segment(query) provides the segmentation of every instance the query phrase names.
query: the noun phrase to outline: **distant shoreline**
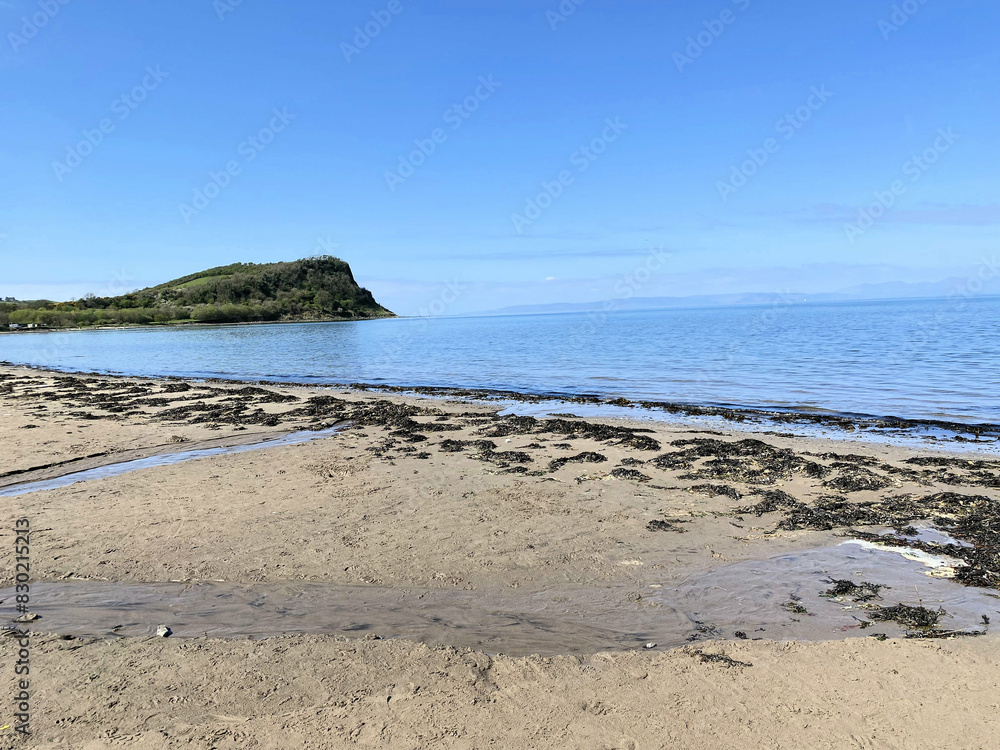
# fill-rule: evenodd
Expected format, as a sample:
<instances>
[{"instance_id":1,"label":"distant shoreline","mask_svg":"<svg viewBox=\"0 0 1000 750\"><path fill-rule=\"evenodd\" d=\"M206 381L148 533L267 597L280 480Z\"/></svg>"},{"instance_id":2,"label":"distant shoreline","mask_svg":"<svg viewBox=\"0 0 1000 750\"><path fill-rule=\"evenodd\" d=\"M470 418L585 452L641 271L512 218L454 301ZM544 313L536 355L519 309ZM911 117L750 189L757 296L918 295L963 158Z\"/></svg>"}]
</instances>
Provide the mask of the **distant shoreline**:
<instances>
[{"instance_id":1,"label":"distant shoreline","mask_svg":"<svg viewBox=\"0 0 1000 750\"><path fill-rule=\"evenodd\" d=\"M753 432L800 428L814 428L843 433L840 438L829 435L825 439L855 439L863 435L874 443L890 442L901 436L915 437L919 431L933 430L942 433L933 447L938 450L957 450L963 453L1000 442L1000 424L963 422L829 411L806 411L802 409L704 403L700 404L553 392L535 393L488 388L453 386L428 386L335 382L306 382L287 380L211 376L148 374L101 371L68 370L55 367L15 363L0 359L0 370L27 369L41 373L100 378L136 378L149 381L187 381L276 388L348 388L353 391L405 397L460 400L464 402L491 403L549 404L582 407L595 412L582 415L566 415L575 418L607 418L642 422L641 416L626 413L602 414L600 410L634 410L663 416L653 420L671 423L670 417L689 419L720 418L728 429Z\"/></svg>"},{"instance_id":2,"label":"distant shoreline","mask_svg":"<svg viewBox=\"0 0 1000 750\"><path fill-rule=\"evenodd\" d=\"M394 314L345 318L312 319L304 320L244 321L217 323L191 322L187 323L176 322L166 323L155 323L76 327L43 327L10 329L6 328L0 328L0 334L71 332L102 331L116 331L146 329L210 328L264 325L280 325L289 324L354 322L396 318L401 317Z\"/></svg>"}]
</instances>

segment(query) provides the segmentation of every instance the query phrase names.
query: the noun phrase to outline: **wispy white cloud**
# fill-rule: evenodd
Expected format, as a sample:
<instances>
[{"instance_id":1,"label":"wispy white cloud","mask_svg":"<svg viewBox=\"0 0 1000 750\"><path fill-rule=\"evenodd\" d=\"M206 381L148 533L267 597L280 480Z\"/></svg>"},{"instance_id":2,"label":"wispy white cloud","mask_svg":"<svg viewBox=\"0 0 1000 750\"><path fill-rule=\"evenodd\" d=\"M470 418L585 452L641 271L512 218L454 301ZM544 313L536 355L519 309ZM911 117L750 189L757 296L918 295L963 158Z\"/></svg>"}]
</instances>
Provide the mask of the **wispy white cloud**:
<instances>
[{"instance_id":1,"label":"wispy white cloud","mask_svg":"<svg viewBox=\"0 0 1000 750\"><path fill-rule=\"evenodd\" d=\"M435 259L448 260L477 260L482 261L513 260L520 261L583 258L622 258L643 257L650 253L650 248L635 248L613 249L608 248L593 250L535 250L513 251L509 250L473 252L434 256ZM663 253L670 255L678 251L664 249Z\"/></svg>"},{"instance_id":2,"label":"wispy white cloud","mask_svg":"<svg viewBox=\"0 0 1000 750\"><path fill-rule=\"evenodd\" d=\"M978 205L922 204L912 208L897 208L886 211L880 223L950 225L963 226L976 226L1000 224L1000 203ZM832 223L839 224L856 220L861 207L830 203L816 205L800 211L790 212L786 215L808 222Z\"/></svg>"}]
</instances>

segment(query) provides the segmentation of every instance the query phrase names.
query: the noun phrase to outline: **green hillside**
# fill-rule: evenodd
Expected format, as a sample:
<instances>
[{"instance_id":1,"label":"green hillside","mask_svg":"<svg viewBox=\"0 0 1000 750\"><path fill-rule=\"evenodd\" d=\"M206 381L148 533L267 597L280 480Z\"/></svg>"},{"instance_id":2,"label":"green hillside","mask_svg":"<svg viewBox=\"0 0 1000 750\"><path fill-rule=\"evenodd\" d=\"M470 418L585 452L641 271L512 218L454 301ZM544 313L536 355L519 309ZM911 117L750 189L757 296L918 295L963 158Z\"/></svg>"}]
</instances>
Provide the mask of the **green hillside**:
<instances>
[{"instance_id":1,"label":"green hillside","mask_svg":"<svg viewBox=\"0 0 1000 750\"><path fill-rule=\"evenodd\" d=\"M88 297L70 302L45 301L0 303L0 323L57 327L79 327L126 324L213 323L363 319L394 316L377 303L370 292L357 284L347 263L334 257L322 256L297 261L266 264L240 263L209 269L156 286L115 297Z\"/></svg>"}]
</instances>

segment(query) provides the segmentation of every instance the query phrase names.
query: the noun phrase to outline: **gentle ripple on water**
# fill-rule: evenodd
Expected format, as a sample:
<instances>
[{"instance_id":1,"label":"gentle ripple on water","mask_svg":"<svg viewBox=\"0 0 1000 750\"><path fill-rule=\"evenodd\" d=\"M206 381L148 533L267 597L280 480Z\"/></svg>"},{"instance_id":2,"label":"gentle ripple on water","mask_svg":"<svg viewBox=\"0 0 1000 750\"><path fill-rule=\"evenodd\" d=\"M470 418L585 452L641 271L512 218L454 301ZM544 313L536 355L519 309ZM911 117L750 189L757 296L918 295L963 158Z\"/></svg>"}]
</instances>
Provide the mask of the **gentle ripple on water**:
<instances>
[{"instance_id":1,"label":"gentle ripple on water","mask_svg":"<svg viewBox=\"0 0 1000 750\"><path fill-rule=\"evenodd\" d=\"M932 300L742 308L618 312L597 323L590 314L386 320L309 324L145 329L0 336L0 360L67 370L328 383L368 382L401 385L493 388L535 393L591 394L698 404L765 405L868 415L999 423L1000 299L978 299L957 307L954 301Z\"/></svg>"},{"instance_id":2,"label":"gentle ripple on water","mask_svg":"<svg viewBox=\"0 0 1000 750\"><path fill-rule=\"evenodd\" d=\"M32 611L40 615L34 630L97 637L150 637L160 623L168 624L176 637L262 638L284 634L332 634L353 637L370 634L512 654L579 654L641 647L650 641L665 649L694 641L736 637L819 641L880 634L899 637L906 629L889 622L865 627L870 612L859 604L822 597L834 578L883 584L881 606L903 604L946 610L940 626L944 630L982 631L985 616L995 620L1000 611L1000 602L986 590L964 587L952 581L926 576L924 566L887 550L841 544L731 564L712 569L673 574L635 594L635 583L595 582L591 584L538 589L467 590L349 585L307 581L252 584L219 582L142 584L84 580L32 584ZM13 589L0 590L0 600L10 600ZM790 611L790 604L801 606L806 612Z\"/></svg>"}]
</instances>

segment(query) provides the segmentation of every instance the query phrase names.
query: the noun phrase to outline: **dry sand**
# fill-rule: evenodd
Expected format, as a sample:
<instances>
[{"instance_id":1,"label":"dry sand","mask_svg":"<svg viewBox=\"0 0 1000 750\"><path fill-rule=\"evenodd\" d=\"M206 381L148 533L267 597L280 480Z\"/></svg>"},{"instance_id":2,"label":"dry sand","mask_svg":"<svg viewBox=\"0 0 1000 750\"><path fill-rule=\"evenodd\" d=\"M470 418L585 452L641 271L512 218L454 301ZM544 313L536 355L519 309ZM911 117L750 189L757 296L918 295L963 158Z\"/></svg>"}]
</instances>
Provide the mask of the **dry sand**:
<instances>
[{"instance_id":1,"label":"dry sand","mask_svg":"<svg viewBox=\"0 0 1000 750\"><path fill-rule=\"evenodd\" d=\"M752 458L738 460L736 478L688 478L706 459L689 468L649 462L683 439L743 440L747 433L711 434L678 425L589 420L612 430L514 428L488 405L293 386L248 391L235 384L82 377L0 368L0 488L138 456L332 425L349 417L343 433L315 442L190 461L1 500L6 542L0 550L0 579L9 587L14 574L13 529L16 518L30 518L32 581L133 582L214 581L255 584L306 581L495 596L500 592L591 586L619 587L625 608L660 587L728 562L759 559L837 542L839 529L775 531L782 513L738 514L734 509L761 501L754 489L781 490L808 505L834 494L859 504L898 494L953 492L997 498L996 467L916 469L904 462L918 453L902 448L766 435L763 442L823 467L824 477ZM202 638L62 639L44 632L44 619L32 627L32 738L27 745L0 729L0 746L65 747L324 748L328 747L851 748L995 747L997 737L1000 663L994 635L945 640L740 641L724 631L670 651L622 650L573 656L517 657L396 640L351 640L336 636L286 635L261 641ZM0 640L0 669L13 697L16 642ZM877 489L838 490L828 483L841 477L865 479L865 471L884 481ZM741 498L690 490L706 483L731 487ZM552 468L551 460L582 456L583 460ZM724 654L736 662L706 660L704 654ZM13 723L7 701L0 725Z\"/></svg>"}]
</instances>

